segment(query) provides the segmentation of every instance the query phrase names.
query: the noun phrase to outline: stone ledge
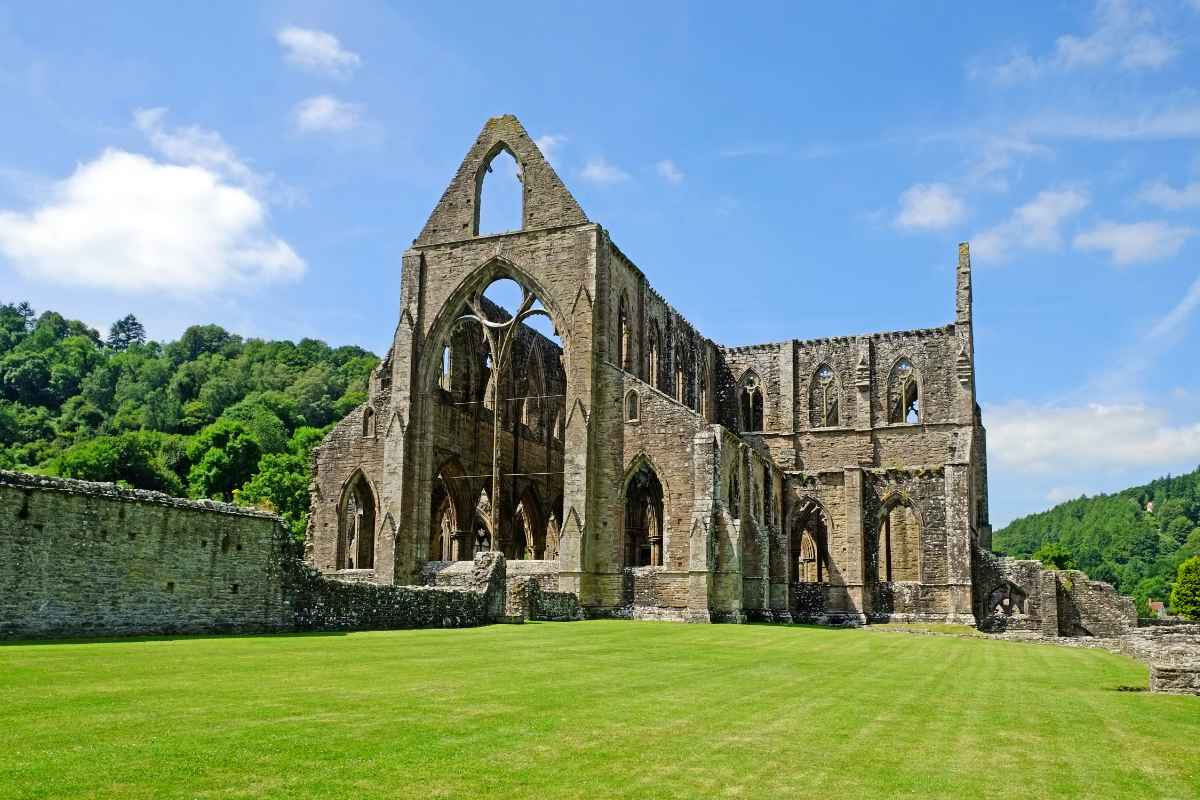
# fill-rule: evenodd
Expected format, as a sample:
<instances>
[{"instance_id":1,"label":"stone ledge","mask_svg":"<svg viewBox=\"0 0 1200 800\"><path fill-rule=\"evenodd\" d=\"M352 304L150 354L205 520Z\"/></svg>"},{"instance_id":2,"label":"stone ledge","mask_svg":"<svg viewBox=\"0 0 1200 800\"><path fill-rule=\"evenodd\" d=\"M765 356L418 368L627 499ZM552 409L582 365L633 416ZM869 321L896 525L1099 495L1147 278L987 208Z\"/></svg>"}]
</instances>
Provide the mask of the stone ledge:
<instances>
[{"instance_id":1,"label":"stone ledge","mask_svg":"<svg viewBox=\"0 0 1200 800\"><path fill-rule=\"evenodd\" d=\"M277 520L283 522L278 515L257 509L211 500L193 500L175 497L156 491L123 488L115 484L35 475L27 473L0 470L0 484L20 488L60 492L69 494L130 502L147 503L176 508Z\"/></svg>"}]
</instances>

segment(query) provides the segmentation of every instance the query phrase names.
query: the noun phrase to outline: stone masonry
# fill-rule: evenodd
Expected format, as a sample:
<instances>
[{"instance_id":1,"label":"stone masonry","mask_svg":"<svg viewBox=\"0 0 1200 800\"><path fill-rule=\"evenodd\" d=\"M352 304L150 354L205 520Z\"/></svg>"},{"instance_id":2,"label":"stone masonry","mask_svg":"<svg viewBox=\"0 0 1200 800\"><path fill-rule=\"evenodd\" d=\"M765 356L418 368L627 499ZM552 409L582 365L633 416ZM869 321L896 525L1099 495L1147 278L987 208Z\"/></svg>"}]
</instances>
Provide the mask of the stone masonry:
<instances>
[{"instance_id":1,"label":"stone masonry","mask_svg":"<svg viewBox=\"0 0 1200 800\"><path fill-rule=\"evenodd\" d=\"M510 580L575 595L586 615L693 621L800 620L822 621L921 620L975 623L979 596L997 588L976 586L974 552L990 548L985 434L976 400L970 255L962 243L954 272L952 321L936 327L727 348L705 337L652 288L645 274L581 208L515 117L489 119L403 261L398 323L392 345L371 381L368 402L336 427L316 453L308 558L319 571L385 584L420 584L435 566L492 549L508 558ZM481 323L463 320L481 306L493 331L519 310L492 305L483 294L499 279L512 279L537 300L553 324L554 338L519 322L505 363ZM505 152L518 162L523 206L520 230L480 235L480 206L493 159Z\"/></svg>"}]
</instances>

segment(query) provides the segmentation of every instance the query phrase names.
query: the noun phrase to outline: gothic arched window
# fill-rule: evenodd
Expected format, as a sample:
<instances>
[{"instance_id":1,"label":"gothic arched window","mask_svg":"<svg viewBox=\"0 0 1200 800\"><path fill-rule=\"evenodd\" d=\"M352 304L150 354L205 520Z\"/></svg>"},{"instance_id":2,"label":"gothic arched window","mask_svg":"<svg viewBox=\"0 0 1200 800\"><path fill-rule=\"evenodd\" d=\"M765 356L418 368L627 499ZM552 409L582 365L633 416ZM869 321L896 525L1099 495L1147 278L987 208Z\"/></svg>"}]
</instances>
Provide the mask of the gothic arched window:
<instances>
[{"instance_id":1,"label":"gothic arched window","mask_svg":"<svg viewBox=\"0 0 1200 800\"><path fill-rule=\"evenodd\" d=\"M888 423L916 423L920 421L919 391L918 374L907 357L901 357L892 369L888 384Z\"/></svg>"},{"instance_id":2,"label":"gothic arched window","mask_svg":"<svg viewBox=\"0 0 1200 800\"><path fill-rule=\"evenodd\" d=\"M764 402L763 392L757 375L752 372L747 372L740 382L738 394L739 420L741 432L758 432L764 430L764 416L763 412Z\"/></svg>"},{"instance_id":3,"label":"gothic arched window","mask_svg":"<svg viewBox=\"0 0 1200 800\"><path fill-rule=\"evenodd\" d=\"M631 390L626 394L625 407L625 420L628 422L634 422L639 420L639 396L636 391Z\"/></svg>"},{"instance_id":4,"label":"gothic arched window","mask_svg":"<svg viewBox=\"0 0 1200 800\"><path fill-rule=\"evenodd\" d=\"M810 409L810 427L834 427L839 425L840 413L840 393L835 373L829 365L823 363L816 371L810 383L809 401Z\"/></svg>"},{"instance_id":5,"label":"gothic arched window","mask_svg":"<svg viewBox=\"0 0 1200 800\"><path fill-rule=\"evenodd\" d=\"M617 342L617 363L620 368L629 371L632 361L631 332L627 306L626 297L623 292L619 302L618 315Z\"/></svg>"},{"instance_id":6,"label":"gothic arched window","mask_svg":"<svg viewBox=\"0 0 1200 800\"><path fill-rule=\"evenodd\" d=\"M660 356L661 342L659 329L657 321L651 321L650 336L648 352L648 378L647 382L656 388L661 389L660 374Z\"/></svg>"}]
</instances>

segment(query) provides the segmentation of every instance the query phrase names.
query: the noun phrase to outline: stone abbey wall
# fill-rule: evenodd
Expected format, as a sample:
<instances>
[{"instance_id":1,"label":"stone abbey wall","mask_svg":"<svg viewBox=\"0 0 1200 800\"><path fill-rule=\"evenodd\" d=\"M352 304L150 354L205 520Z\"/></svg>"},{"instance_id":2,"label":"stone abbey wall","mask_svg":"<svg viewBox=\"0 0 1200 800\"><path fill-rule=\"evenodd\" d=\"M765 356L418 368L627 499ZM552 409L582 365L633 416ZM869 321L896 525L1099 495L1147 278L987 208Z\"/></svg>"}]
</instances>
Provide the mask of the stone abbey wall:
<instances>
[{"instance_id":1,"label":"stone abbey wall","mask_svg":"<svg viewBox=\"0 0 1200 800\"><path fill-rule=\"evenodd\" d=\"M223 504L183 501L157 493L119 489L113 486L0 472L0 634L8 638L47 635L103 635L275 629L285 626L281 566L286 537L275 516Z\"/></svg>"},{"instance_id":2,"label":"stone abbey wall","mask_svg":"<svg viewBox=\"0 0 1200 800\"><path fill-rule=\"evenodd\" d=\"M0 639L51 638L200 633L263 632L476 626L503 617L506 579L503 555L489 552L476 556L456 585L402 586L374 583L368 575L352 575L353 580L328 579L307 565L276 515L210 501L197 502L101 484L0 471ZM535 609L547 618L571 618L566 601L551 592Z\"/></svg>"},{"instance_id":3,"label":"stone abbey wall","mask_svg":"<svg viewBox=\"0 0 1200 800\"><path fill-rule=\"evenodd\" d=\"M421 233L404 256L399 325L371 393L370 407L389 419L380 443L348 442L363 422L340 426L319 451L311 531L313 563L326 572L344 563L329 557L331 532L347 529L346 493L357 469L369 476L378 554L370 580L380 583L418 583L426 562L464 557L463 548L434 553L438 532L459 528L478 511L475 496L496 514L494 539L509 558L557 561L558 590L575 594L588 614L700 620L790 619L847 620L887 619L973 621L972 548L989 542L984 432L975 394L971 272L968 247L960 246L954 277L952 322L938 327L726 348L709 340L664 299L605 229L588 219L517 119L508 115L488 120ZM459 385L478 386L454 352L491 352L494 341L465 345L457 321L495 279L513 279L541 302L563 344L556 364L538 359L503 376L515 398L531 371L556 373L536 383L562 400L551 441L507 423L495 449L488 421L464 415ZM505 151L519 164L523 199L522 230L481 236L477 216L492 158ZM531 524L550 545L521 548ZM445 496L461 476L469 491L447 504ZM539 531L551 515L556 538ZM498 464L502 484L493 488L491 472Z\"/></svg>"}]
</instances>

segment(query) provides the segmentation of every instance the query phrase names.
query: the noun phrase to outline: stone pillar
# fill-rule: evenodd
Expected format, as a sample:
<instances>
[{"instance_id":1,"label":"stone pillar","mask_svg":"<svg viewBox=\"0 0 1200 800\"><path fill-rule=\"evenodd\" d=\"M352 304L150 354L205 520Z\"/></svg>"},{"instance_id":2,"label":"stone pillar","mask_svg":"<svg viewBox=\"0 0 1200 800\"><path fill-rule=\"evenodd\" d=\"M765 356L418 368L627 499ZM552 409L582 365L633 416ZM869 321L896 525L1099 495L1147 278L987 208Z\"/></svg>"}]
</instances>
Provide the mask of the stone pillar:
<instances>
[{"instance_id":1,"label":"stone pillar","mask_svg":"<svg viewBox=\"0 0 1200 800\"><path fill-rule=\"evenodd\" d=\"M1055 573L1049 570L1040 572L1039 585L1040 598L1039 605L1041 612L1041 632L1043 636L1054 637L1060 635L1058 612L1058 580Z\"/></svg>"},{"instance_id":2,"label":"stone pillar","mask_svg":"<svg viewBox=\"0 0 1200 800\"><path fill-rule=\"evenodd\" d=\"M865 551L863 509L863 470L859 467L847 467L844 471L844 489L846 556L845 563L841 566L845 584L845 607L837 610L864 621L871 612L871 600L869 588L865 584Z\"/></svg>"},{"instance_id":3,"label":"stone pillar","mask_svg":"<svg viewBox=\"0 0 1200 800\"><path fill-rule=\"evenodd\" d=\"M946 546L946 571L949 594L949 606L942 611L948 616L946 621L974 625L976 621L973 615L971 589L972 579L970 463L946 464L944 475Z\"/></svg>"}]
</instances>

